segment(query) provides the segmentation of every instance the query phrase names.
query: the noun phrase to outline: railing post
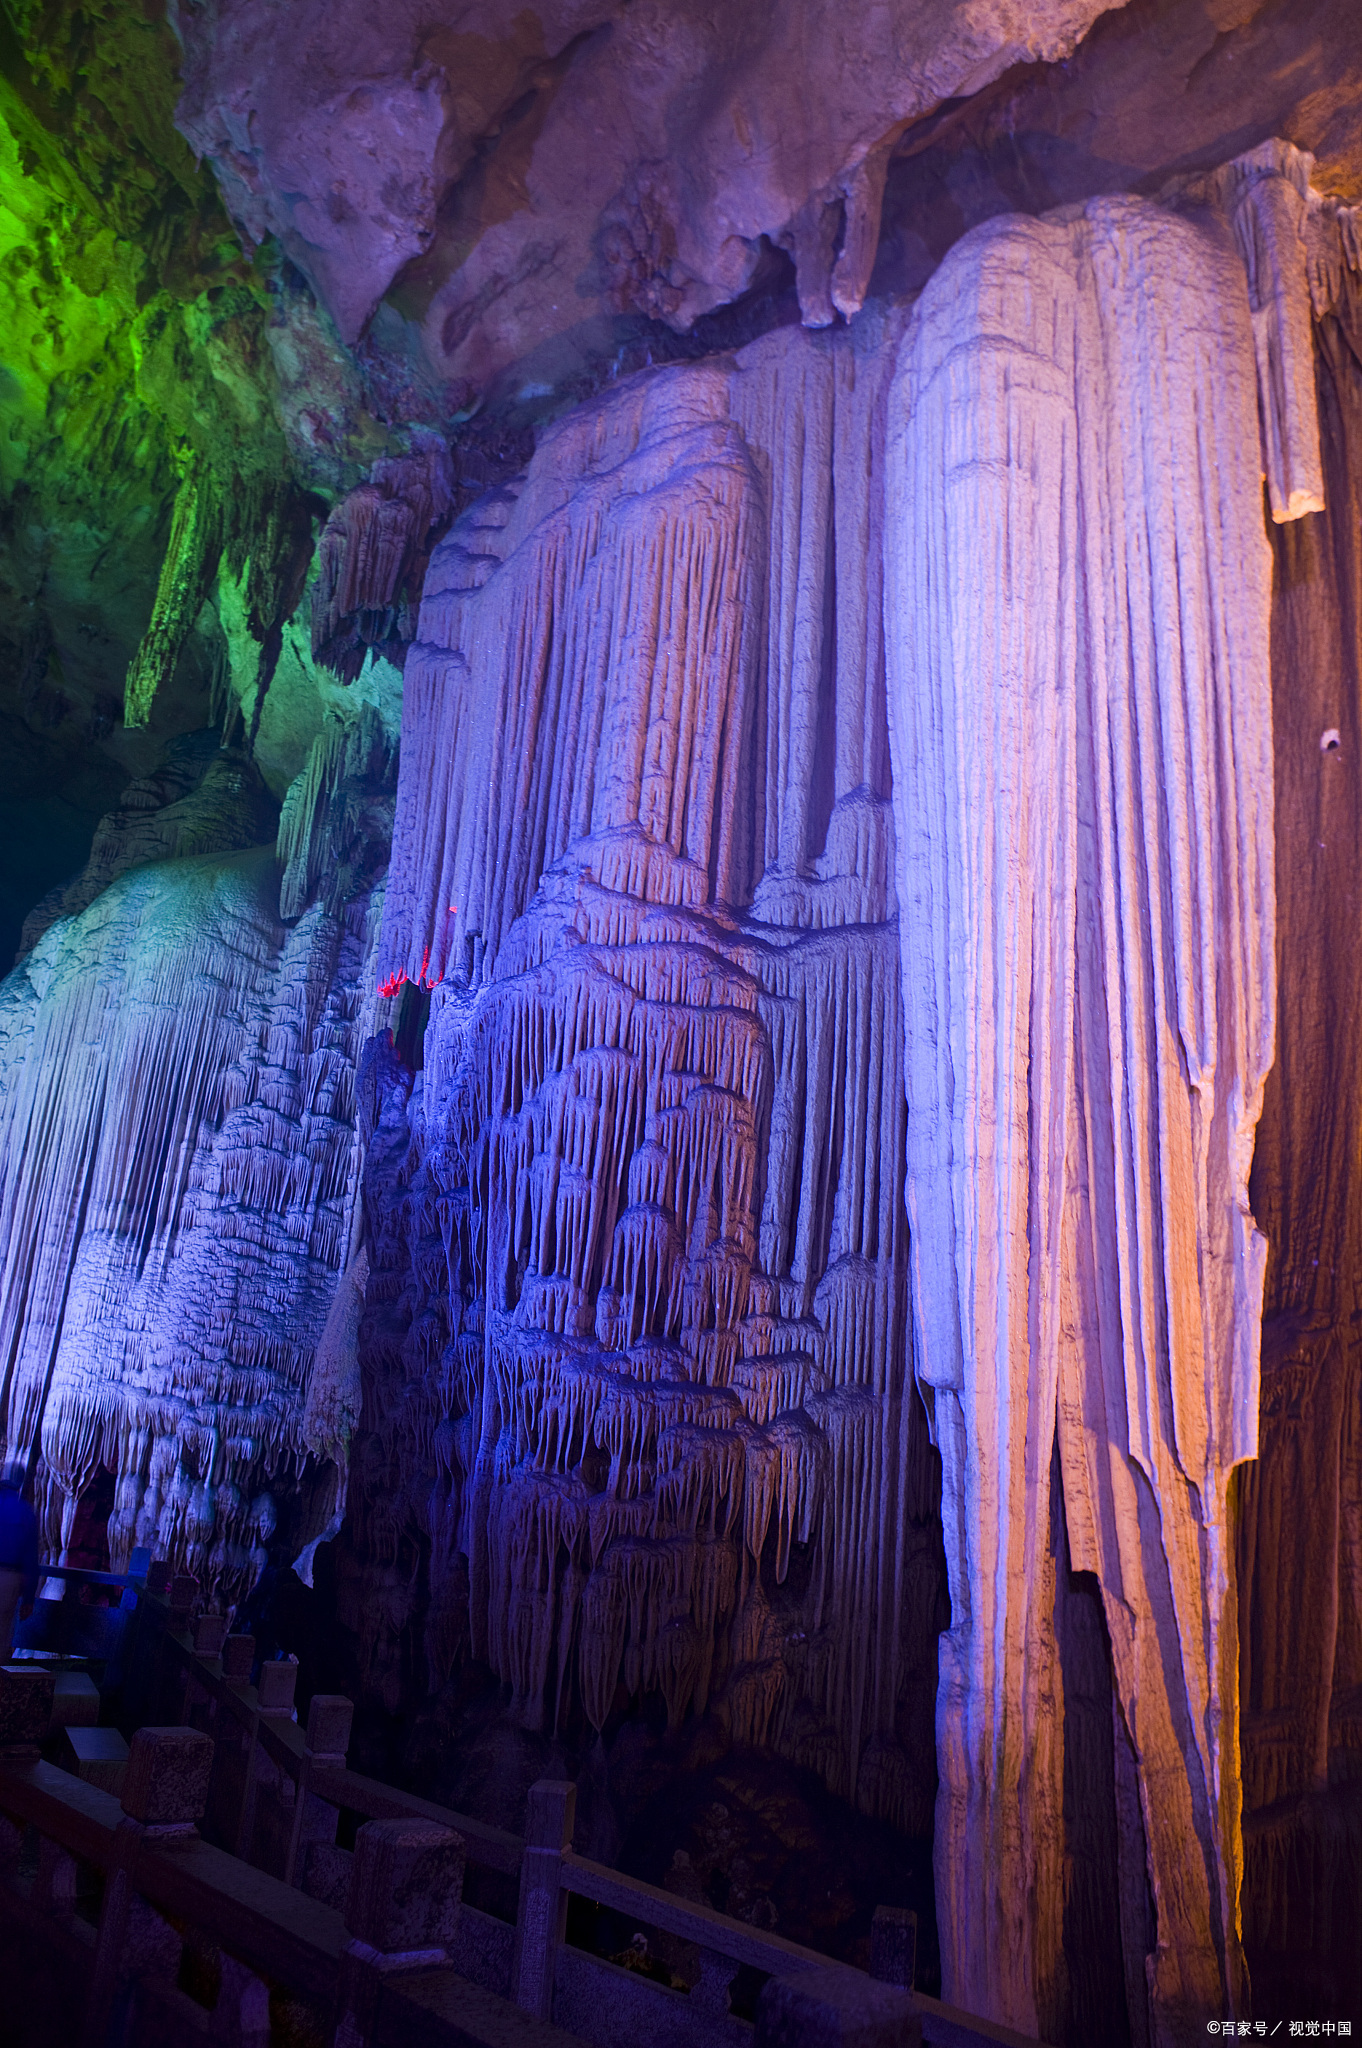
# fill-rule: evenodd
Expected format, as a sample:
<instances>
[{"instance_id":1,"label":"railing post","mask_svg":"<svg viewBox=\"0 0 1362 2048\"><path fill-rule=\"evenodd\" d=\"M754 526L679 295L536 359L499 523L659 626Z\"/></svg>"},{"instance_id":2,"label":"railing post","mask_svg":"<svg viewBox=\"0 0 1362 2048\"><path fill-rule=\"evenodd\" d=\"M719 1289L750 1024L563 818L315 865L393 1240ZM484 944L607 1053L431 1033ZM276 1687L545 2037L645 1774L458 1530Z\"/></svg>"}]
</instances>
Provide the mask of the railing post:
<instances>
[{"instance_id":1,"label":"railing post","mask_svg":"<svg viewBox=\"0 0 1362 2048\"><path fill-rule=\"evenodd\" d=\"M575 1818L576 1785L568 1781L540 1780L529 1789L511 1984L513 2000L523 2010L543 2020L551 2020L557 1956L565 1935L567 1899L561 1884L564 1851L570 1849Z\"/></svg>"},{"instance_id":2,"label":"railing post","mask_svg":"<svg viewBox=\"0 0 1362 2048\"><path fill-rule=\"evenodd\" d=\"M215 1662L220 1658L227 1635L227 1617L216 1613L204 1613L199 1616L194 1624L193 1641L194 1654L208 1663Z\"/></svg>"},{"instance_id":3,"label":"railing post","mask_svg":"<svg viewBox=\"0 0 1362 2048\"><path fill-rule=\"evenodd\" d=\"M245 1767L234 1852L238 1858L249 1862L255 1827L259 1746L258 1739L259 1717L257 1713L252 1716L250 1736L245 1746Z\"/></svg>"},{"instance_id":4,"label":"railing post","mask_svg":"<svg viewBox=\"0 0 1362 2048\"><path fill-rule=\"evenodd\" d=\"M344 1767L353 1723L354 1707L348 1696L315 1694L310 1703L306 1733L307 1753L317 1764L332 1767Z\"/></svg>"},{"instance_id":5,"label":"railing post","mask_svg":"<svg viewBox=\"0 0 1362 2048\"><path fill-rule=\"evenodd\" d=\"M252 1637L228 1636L221 1642L217 1660L222 1690L213 1689L207 1714L199 1719L215 1740L215 1762L207 1812L208 1837L221 1846L231 1848L237 1839L243 1802L247 1760L255 1718L248 1716L246 1728L230 1703L224 1701L222 1691L238 1695L248 1683L254 1646Z\"/></svg>"},{"instance_id":6,"label":"railing post","mask_svg":"<svg viewBox=\"0 0 1362 2048\"><path fill-rule=\"evenodd\" d=\"M49 1669L34 1665L23 1669L0 1668L0 1755L16 1762L36 1760L51 1723L54 1694L54 1677Z\"/></svg>"},{"instance_id":7,"label":"railing post","mask_svg":"<svg viewBox=\"0 0 1362 2048\"><path fill-rule=\"evenodd\" d=\"M296 1658L263 1661L256 1693L256 1710L246 1757L246 1771L235 1851L238 1857L249 1861L254 1838L261 1769L261 1760L258 1733L261 1718L292 1718L298 1667Z\"/></svg>"},{"instance_id":8,"label":"railing post","mask_svg":"<svg viewBox=\"0 0 1362 2048\"><path fill-rule=\"evenodd\" d=\"M882 1906L876 1908L872 1919L870 1974L874 1979L912 1991L915 1979L917 1916L911 1909Z\"/></svg>"},{"instance_id":9,"label":"railing post","mask_svg":"<svg viewBox=\"0 0 1362 2048\"><path fill-rule=\"evenodd\" d=\"M702 1947L700 1951L700 1976L689 1992L692 2008L710 2021L721 2022L727 2020L731 2013L730 1988L739 1968L737 1962L717 1951Z\"/></svg>"},{"instance_id":10,"label":"railing post","mask_svg":"<svg viewBox=\"0 0 1362 2048\"><path fill-rule=\"evenodd\" d=\"M344 1767L353 1719L354 1705L347 1696L316 1694L310 1703L306 1735L306 1746L299 1777L284 1878L291 1886L303 1883L306 1853L313 1845L334 1846L340 1810L317 1797L310 1789L311 1773L316 1766Z\"/></svg>"},{"instance_id":11,"label":"railing post","mask_svg":"<svg viewBox=\"0 0 1362 2048\"><path fill-rule=\"evenodd\" d=\"M249 1860L254 1849L262 1788L267 1800L274 1795L286 1806L286 1789L297 1797L294 1781L286 1777L262 1750L258 1739L261 1722L295 1720L294 1699L299 1667L296 1657L282 1658L261 1663L256 1691L256 1709L247 1761L247 1774L241 1822L241 1843L236 1853Z\"/></svg>"},{"instance_id":12,"label":"railing post","mask_svg":"<svg viewBox=\"0 0 1362 2048\"><path fill-rule=\"evenodd\" d=\"M173 1727L138 1729L131 1743L122 1799L124 1818L118 1828L113 1860L106 1881L82 2038L83 2048L102 2048L108 2037L115 2004L128 1980L146 1971L173 1977L178 1967L181 1944L173 1929L136 1891L136 1865L147 1834L162 1838L192 1833L205 1808L213 1759L212 1739L197 1730Z\"/></svg>"},{"instance_id":13,"label":"railing post","mask_svg":"<svg viewBox=\"0 0 1362 2048\"><path fill-rule=\"evenodd\" d=\"M221 1652L223 1679L231 1685L249 1685L250 1673L254 1665L255 1641L253 1636L234 1633L225 1637Z\"/></svg>"},{"instance_id":14,"label":"railing post","mask_svg":"<svg viewBox=\"0 0 1362 2048\"><path fill-rule=\"evenodd\" d=\"M177 1632L188 1632L195 1601L198 1593L198 1580L189 1574L177 1574L172 1579L169 1588L169 1621L171 1628Z\"/></svg>"},{"instance_id":15,"label":"railing post","mask_svg":"<svg viewBox=\"0 0 1362 2048\"><path fill-rule=\"evenodd\" d=\"M226 1617L216 1613L202 1613L196 1619L193 1626L192 1645L194 1659L209 1666L218 1665L227 1631ZM186 1673L181 1719L185 1724L204 1727L211 1735L216 1733L216 1702L206 1688L200 1685L190 1667Z\"/></svg>"},{"instance_id":16,"label":"railing post","mask_svg":"<svg viewBox=\"0 0 1362 2048\"><path fill-rule=\"evenodd\" d=\"M921 2023L909 1993L877 1982L846 1966L832 1965L769 1978L758 2003L754 2048L921 2048Z\"/></svg>"},{"instance_id":17,"label":"railing post","mask_svg":"<svg viewBox=\"0 0 1362 2048\"><path fill-rule=\"evenodd\" d=\"M299 1667L295 1656L284 1659L270 1660L262 1663L257 1688L259 1711L264 1715L273 1715L289 1719L293 1718L295 1693Z\"/></svg>"},{"instance_id":18,"label":"railing post","mask_svg":"<svg viewBox=\"0 0 1362 2048\"><path fill-rule=\"evenodd\" d=\"M205 1808L213 1753L212 1739L200 1731L172 1727L138 1729L131 1742L121 1803L125 1817L141 1830L193 1834Z\"/></svg>"},{"instance_id":19,"label":"railing post","mask_svg":"<svg viewBox=\"0 0 1362 2048\"><path fill-rule=\"evenodd\" d=\"M43 1835L40 1839L34 1900L60 1922L69 1920L75 1911L78 1870L76 1860L57 1842Z\"/></svg>"},{"instance_id":20,"label":"railing post","mask_svg":"<svg viewBox=\"0 0 1362 2048\"><path fill-rule=\"evenodd\" d=\"M416 1818L369 1822L358 1830L345 1923L350 1938L341 1956L334 2048L369 2048L383 1983L386 1976L445 1964L456 1933L462 1894L465 1852L462 1836L431 1821Z\"/></svg>"}]
</instances>

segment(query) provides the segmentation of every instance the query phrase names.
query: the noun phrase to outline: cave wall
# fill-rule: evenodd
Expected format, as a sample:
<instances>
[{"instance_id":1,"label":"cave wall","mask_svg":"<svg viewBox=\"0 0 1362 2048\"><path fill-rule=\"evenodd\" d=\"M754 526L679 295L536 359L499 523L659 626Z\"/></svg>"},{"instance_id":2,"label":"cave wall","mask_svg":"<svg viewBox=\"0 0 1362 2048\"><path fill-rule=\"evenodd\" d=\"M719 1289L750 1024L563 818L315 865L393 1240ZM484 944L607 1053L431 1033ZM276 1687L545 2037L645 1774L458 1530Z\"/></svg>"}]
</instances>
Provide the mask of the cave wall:
<instances>
[{"instance_id":1,"label":"cave wall","mask_svg":"<svg viewBox=\"0 0 1362 2048\"><path fill-rule=\"evenodd\" d=\"M1359 1997L1357 1903L1362 1893L1362 1813L1358 1793L1359 1707L1362 1684L1362 1482L1357 1335L1356 1056L1359 991L1351 924L1359 893L1356 774L1362 677L1362 558L1359 554L1359 465L1362 461L1362 314L1356 269L1341 264L1318 272L1315 335L1326 508L1316 517L1275 532L1272 632L1280 972L1276 1063L1268 1080L1252 1179L1252 1202L1269 1241L1262 1352L1259 1458L1240 1474L1238 1551L1244 1804L1244 1927L1264 1997L1292 1993L1351 2008Z\"/></svg>"},{"instance_id":2,"label":"cave wall","mask_svg":"<svg viewBox=\"0 0 1362 2048\"><path fill-rule=\"evenodd\" d=\"M559 0L512 18L492 0L461 8L446 22L403 0L377 14L361 0L316 9L305 33L282 35L269 0L217 0L175 13L185 50L185 93L178 118L198 153L214 161L228 206L253 244L273 235L311 282L347 342L358 341L382 303L386 343L465 406L504 373L552 379L610 353L612 315L639 312L682 329L749 288L770 242L792 252L804 314L817 326L860 309L876 247L886 167L895 141L912 118L1028 59L1065 57L1101 10L1097 0L857 7L853 18L820 0L794 18L768 5L721 13L688 0L590 6Z\"/></svg>"},{"instance_id":3,"label":"cave wall","mask_svg":"<svg viewBox=\"0 0 1362 2048\"><path fill-rule=\"evenodd\" d=\"M317 527L384 459L401 461L433 413L429 401L360 364L342 348L330 319L277 249L245 253L209 166L197 159L174 121L182 90L180 45L161 8L128 9L118 0L7 0L0 14L0 708L6 727L4 803L0 810L0 967L27 948L20 926L38 898L62 894L84 873L99 821L129 800L127 785L177 772L168 750L230 724L278 803L303 766L329 712L345 717L344 687L314 654L305 587L314 580ZM401 589L367 615L368 641L388 641Z\"/></svg>"}]
</instances>

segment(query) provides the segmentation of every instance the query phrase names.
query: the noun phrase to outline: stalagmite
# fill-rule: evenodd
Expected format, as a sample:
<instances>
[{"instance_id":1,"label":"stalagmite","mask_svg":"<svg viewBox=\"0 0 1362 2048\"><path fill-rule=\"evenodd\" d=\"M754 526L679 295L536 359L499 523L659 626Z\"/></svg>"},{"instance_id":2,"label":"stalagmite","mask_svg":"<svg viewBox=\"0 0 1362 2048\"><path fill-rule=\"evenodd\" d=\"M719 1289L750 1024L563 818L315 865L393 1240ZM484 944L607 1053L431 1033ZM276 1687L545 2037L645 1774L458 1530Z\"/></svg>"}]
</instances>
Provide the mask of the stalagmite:
<instances>
[{"instance_id":1,"label":"stalagmite","mask_svg":"<svg viewBox=\"0 0 1362 2048\"><path fill-rule=\"evenodd\" d=\"M1047 1733L1058 1683L1042 1537L1056 1427L1072 1563L1103 1586L1120 1715L1135 1752L1158 1936L1147 1970L1155 2040L1184 2040L1240 1993L1236 1656L1226 1499L1230 1468L1257 1453L1258 1344L1265 1249L1248 1209L1247 1174L1273 1039L1272 754L1267 632L1269 563L1260 510L1254 335L1241 269L1216 231L1138 202L1111 199L1044 220L994 222L957 245L925 292L905 341L892 400L887 605L910 1111L908 1177L918 1374L933 1387L953 1609L939 1693L938 1903L949 1996L1044 2032L1059 1951L1059 1753Z\"/></svg>"}]
</instances>

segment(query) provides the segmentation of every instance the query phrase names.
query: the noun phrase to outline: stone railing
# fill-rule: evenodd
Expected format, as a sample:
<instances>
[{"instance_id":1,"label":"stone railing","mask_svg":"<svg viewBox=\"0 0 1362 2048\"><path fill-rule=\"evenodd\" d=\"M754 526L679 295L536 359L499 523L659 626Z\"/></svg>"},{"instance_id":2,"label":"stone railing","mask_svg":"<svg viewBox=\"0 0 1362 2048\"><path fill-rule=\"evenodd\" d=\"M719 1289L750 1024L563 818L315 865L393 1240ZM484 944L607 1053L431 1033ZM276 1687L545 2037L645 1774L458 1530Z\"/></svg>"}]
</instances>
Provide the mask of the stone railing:
<instances>
[{"instance_id":1,"label":"stone railing","mask_svg":"<svg viewBox=\"0 0 1362 2048\"><path fill-rule=\"evenodd\" d=\"M170 1726L144 1727L134 1736L119 1796L39 1760L35 1745L50 1713L50 1674L0 1672L0 1854L8 1857L0 1911L0 1954L16 1931L50 1974L48 2003L63 2025L22 2038L22 2048L53 2042L161 2044L203 2038L264 2048L272 2039L270 2012L292 2003L306 2020L300 2037L348 2048L391 2040L612 2048L815 2048L853 2038L864 2047L1036 2048L1021 2037L912 1992L913 1916L881 1907L874 1921L871 1975L591 1861L572 1850L575 1786L546 1780L531 1788L523 1839L351 1771L346 1760L353 1707L341 1696L314 1695L304 1731L292 1716L297 1663L265 1663L250 1685L254 1645L208 1614L191 1623L192 1581L148 1593L148 1701ZM567 1907L573 1895L611 1910L677 1961L688 1989L627 1968L566 1940ZM741 1969L760 1991L754 2024L731 2010L729 1990Z\"/></svg>"}]
</instances>

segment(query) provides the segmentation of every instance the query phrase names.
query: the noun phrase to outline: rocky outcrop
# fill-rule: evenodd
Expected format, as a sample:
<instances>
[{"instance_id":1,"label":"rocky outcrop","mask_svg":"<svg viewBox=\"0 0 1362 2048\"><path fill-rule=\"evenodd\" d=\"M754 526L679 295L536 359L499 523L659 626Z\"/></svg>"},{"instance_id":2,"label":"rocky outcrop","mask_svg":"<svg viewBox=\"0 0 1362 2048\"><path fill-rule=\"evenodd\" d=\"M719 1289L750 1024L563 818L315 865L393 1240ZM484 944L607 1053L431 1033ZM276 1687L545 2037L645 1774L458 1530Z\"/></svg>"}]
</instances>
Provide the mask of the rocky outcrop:
<instances>
[{"instance_id":1,"label":"rocky outcrop","mask_svg":"<svg viewBox=\"0 0 1362 2048\"><path fill-rule=\"evenodd\" d=\"M79 914L127 869L197 854L241 851L267 840L277 820L276 809L253 762L241 753L221 748L217 732L211 730L173 740L158 768L127 786L117 807L99 820L84 870L40 901L24 921L19 952L22 959L55 920Z\"/></svg>"},{"instance_id":2,"label":"rocky outcrop","mask_svg":"<svg viewBox=\"0 0 1362 2048\"><path fill-rule=\"evenodd\" d=\"M749 287L767 240L793 253L804 319L818 326L860 308L873 262L888 151L906 124L952 96L971 92L1023 57L1064 57L1101 10L1097 0L886 8L874 5L729 10L662 4L589 6L570 0L510 17L497 5L471 5L438 24L413 4L329 6L283 18L262 0L221 0L177 15L185 50L185 92L177 119L198 152L211 159L229 209L253 244L277 235L351 343L394 287L432 378L477 394L510 364L534 360L615 311L640 311L682 328ZM817 116L792 121L795 104Z\"/></svg>"}]
</instances>

